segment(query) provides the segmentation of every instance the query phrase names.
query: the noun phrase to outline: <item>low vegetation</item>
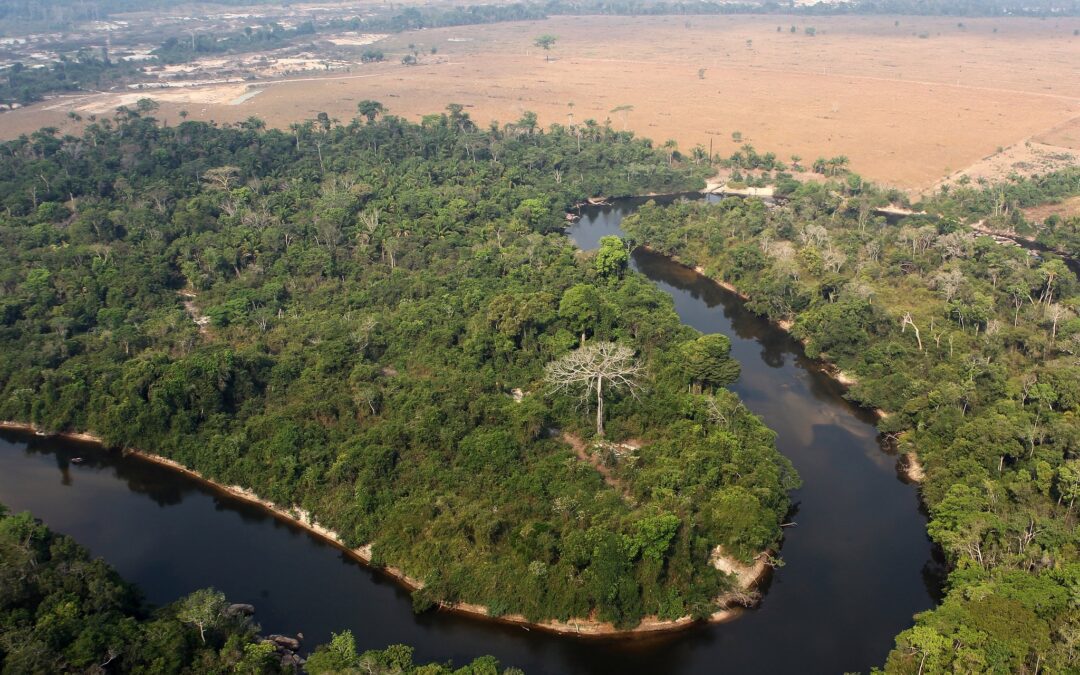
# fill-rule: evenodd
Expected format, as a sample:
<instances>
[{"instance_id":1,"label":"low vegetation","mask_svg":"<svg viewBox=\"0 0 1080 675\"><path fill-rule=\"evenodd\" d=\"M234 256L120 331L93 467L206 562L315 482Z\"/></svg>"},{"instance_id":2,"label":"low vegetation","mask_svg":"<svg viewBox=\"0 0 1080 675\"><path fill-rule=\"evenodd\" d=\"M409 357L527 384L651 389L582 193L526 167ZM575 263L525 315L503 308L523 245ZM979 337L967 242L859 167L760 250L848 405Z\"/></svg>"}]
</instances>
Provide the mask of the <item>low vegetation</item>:
<instances>
[{"instance_id":1,"label":"low vegetation","mask_svg":"<svg viewBox=\"0 0 1080 675\"><path fill-rule=\"evenodd\" d=\"M314 24L308 20L292 28L285 28L279 24L274 23L255 28L249 27L242 31L223 35L208 32L196 34L189 37L174 37L168 39L152 53L160 62L170 64L185 63L204 56L218 54L241 53L279 48L299 39L307 38L314 35L316 31Z\"/></svg>"}]
</instances>

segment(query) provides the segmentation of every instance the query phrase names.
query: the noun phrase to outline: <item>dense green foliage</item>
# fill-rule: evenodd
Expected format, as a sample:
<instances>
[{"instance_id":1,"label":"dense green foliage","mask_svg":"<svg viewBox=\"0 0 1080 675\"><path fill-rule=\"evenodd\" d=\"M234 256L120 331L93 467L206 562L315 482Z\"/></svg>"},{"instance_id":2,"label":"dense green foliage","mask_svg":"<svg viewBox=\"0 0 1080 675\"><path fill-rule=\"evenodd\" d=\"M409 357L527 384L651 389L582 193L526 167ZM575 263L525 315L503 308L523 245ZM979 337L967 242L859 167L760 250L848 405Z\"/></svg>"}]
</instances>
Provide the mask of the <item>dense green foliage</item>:
<instances>
[{"instance_id":1,"label":"dense green foliage","mask_svg":"<svg viewBox=\"0 0 1080 675\"><path fill-rule=\"evenodd\" d=\"M172 457L222 483L244 485L277 503L307 510L354 546L374 543L374 557L426 582L415 602L469 601L536 619L595 616L628 627L649 613L666 618L708 614L730 581L706 562L714 545L745 559L777 543L795 473L774 447L772 434L722 386L736 374L723 348L709 347L702 372L685 370L679 346L700 336L678 322L669 298L612 256L605 265L576 250L561 232L565 207L590 195L682 190L701 185L698 165L682 166L645 142L595 123L539 130L531 113L506 127L478 130L458 106L412 125L364 101L367 120L296 125L290 133L192 123L165 128L131 110L89 126L83 138L55 138L44 131L4 146L0 163L0 239L7 253L0 265L0 415L52 429L91 430L115 445L138 447ZM553 428L590 436L589 404L544 386L544 365L577 348L582 339L627 345L642 365L639 392L605 392L609 437L643 439L638 453L605 453L611 483L548 431Z\"/></svg>"},{"instance_id":2,"label":"dense green foliage","mask_svg":"<svg viewBox=\"0 0 1080 675\"><path fill-rule=\"evenodd\" d=\"M936 200L927 205L933 212L889 225L872 210L888 201L884 193L856 179L841 183L800 185L783 205L770 208L758 200L727 199L717 204L685 203L663 208L648 204L622 225L636 239L732 283L749 296L748 307L774 320L789 322L811 356L825 357L858 380L848 392L854 400L888 412L879 427L926 467L922 493L931 513L929 532L953 566L947 598L941 608L918 617L917 627L901 634L887 667L894 672L1062 672L1076 669L1080 634L1080 530L1078 526L1080 487L1080 283L1060 259L1041 258L972 233L963 221L993 217L992 209L970 200ZM1067 176L1048 176L1002 188L1019 191L1067 182Z\"/></svg>"},{"instance_id":3,"label":"dense green foliage","mask_svg":"<svg viewBox=\"0 0 1080 675\"><path fill-rule=\"evenodd\" d=\"M256 640L256 627L244 616L229 617L223 612L224 598L211 591L201 591L172 605L151 611L142 604L136 591L99 559L94 559L72 539L54 533L25 513L11 516L0 505L0 673L112 672L127 673L284 673L271 648ZM203 631L189 620L196 604L209 609Z\"/></svg>"},{"instance_id":4,"label":"dense green foliage","mask_svg":"<svg viewBox=\"0 0 1080 675\"><path fill-rule=\"evenodd\" d=\"M334 634L330 643L318 647L311 655L305 665L305 671L314 675L458 675L496 675L501 672L511 675L520 675L521 671L517 669L507 669L500 671L498 661L490 656L478 658L468 665L457 669L449 665L437 664L416 665L413 660L413 649L404 645L393 645L384 650L371 650L358 654L354 637L350 631Z\"/></svg>"}]
</instances>

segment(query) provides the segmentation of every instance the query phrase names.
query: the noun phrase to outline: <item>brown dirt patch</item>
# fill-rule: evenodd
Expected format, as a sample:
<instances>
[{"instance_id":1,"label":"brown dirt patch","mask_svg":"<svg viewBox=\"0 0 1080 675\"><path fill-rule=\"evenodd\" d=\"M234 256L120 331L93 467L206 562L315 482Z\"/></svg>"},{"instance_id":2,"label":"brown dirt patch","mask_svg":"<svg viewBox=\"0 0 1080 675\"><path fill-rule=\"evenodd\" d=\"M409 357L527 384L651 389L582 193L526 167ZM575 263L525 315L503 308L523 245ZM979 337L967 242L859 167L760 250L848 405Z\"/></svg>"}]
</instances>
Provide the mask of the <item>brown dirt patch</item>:
<instances>
[{"instance_id":1,"label":"brown dirt patch","mask_svg":"<svg viewBox=\"0 0 1080 675\"><path fill-rule=\"evenodd\" d=\"M1012 145L992 154L949 176L937 184L954 184L964 176L974 181L981 179L993 181L1010 175L1027 176L1043 174L1077 164L1080 159L1080 152L1065 147L1040 143L1029 140Z\"/></svg>"},{"instance_id":2,"label":"brown dirt patch","mask_svg":"<svg viewBox=\"0 0 1080 675\"><path fill-rule=\"evenodd\" d=\"M604 464L603 460L597 453L593 453L582 438L574 434L565 431L560 433L559 438L573 449L578 459L594 468L602 477L606 484L628 500L630 499L629 491L623 482L615 476L611 468Z\"/></svg>"},{"instance_id":3,"label":"brown dirt patch","mask_svg":"<svg viewBox=\"0 0 1080 675\"><path fill-rule=\"evenodd\" d=\"M1080 216L1080 196L1075 196L1055 204L1048 204L1026 209L1023 212L1026 219L1036 222L1042 222L1053 214L1063 218L1075 216Z\"/></svg>"},{"instance_id":4,"label":"brown dirt patch","mask_svg":"<svg viewBox=\"0 0 1080 675\"><path fill-rule=\"evenodd\" d=\"M351 72L278 81L261 94L238 105L219 102L163 103L161 116L173 122L182 107L195 119L238 121L257 114L274 127L313 117L322 110L343 121L352 118L357 101L373 97L409 119L441 109L449 102L462 103L478 123L515 121L526 109L537 112L542 123L611 119L659 142L673 137L686 150L696 144L727 154L739 146L730 137L735 130L762 151L801 155L806 162L818 156L848 155L853 169L874 180L910 189L925 188L997 151L1076 118L1080 87L1074 65L1080 61L1080 38L1073 36L1074 19L965 19L925 17L839 17L725 16L717 17L559 17L545 21L451 28L394 35L378 44L393 62L353 66ZM48 123L62 127L66 110L33 108L0 115L0 136L10 137ZM549 63L531 41L542 32L559 36ZM396 61L415 42L424 65L406 68ZM626 115L609 112L622 104L634 106ZM803 31L810 24L818 31L814 38ZM1057 134L1073 134L1071 126Z\"/></svg>"},{"instance_id":5,"label":"brown dirt patch","mask_svg":"<svg viewBox=\"0 0 1080 675\"><path fill-rule=\"evenodd\" d=\"M182 300L183 307L196 326L198 326L199 333L204 337L210 337L210 327L211 319L202 313L196 303L197 295L194 291L186 290L182 290L177 292Z\"/></svg>"},{"instance_id":6,"label":"brown dirt patch","mask_svg":"<svg viewBox=\"0 0 1080 675\"><path fill-rule=\"evenodd\" d=\"M1070 120L1034 137L1034 141L1048 145L1061 147L1073 150L1080 151L1080 117L1076 117Z\"/></svg>"}]
</instances>

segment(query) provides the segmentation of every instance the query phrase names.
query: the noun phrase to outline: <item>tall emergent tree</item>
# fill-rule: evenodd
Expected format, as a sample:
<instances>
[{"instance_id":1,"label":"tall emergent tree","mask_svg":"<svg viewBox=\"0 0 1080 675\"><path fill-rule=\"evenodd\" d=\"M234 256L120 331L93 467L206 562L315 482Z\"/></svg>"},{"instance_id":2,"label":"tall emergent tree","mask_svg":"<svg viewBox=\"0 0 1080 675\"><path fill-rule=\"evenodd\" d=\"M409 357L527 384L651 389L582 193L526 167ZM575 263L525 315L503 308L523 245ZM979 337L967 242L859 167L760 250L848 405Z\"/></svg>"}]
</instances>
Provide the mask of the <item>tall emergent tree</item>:
<instances>
[{"instance_id":1,"label":"tall emergent tree","mask_svg":"<svg viewBox=\"0 0 1080 675\"><path fill-rule=\"evenodd\" d=\"M365 118L369 124L373 124L378 116L386 112L386 108L381 102L368 99L360 101L357 105L357 110L359 114Z\"/></svg>"},{"instance_id":2,"label":"tall emergent tree","mask_svg":"<svg viewBox=\"0 0 1080 675\"><path fill-rule=\"evenodd\" d=\"M198 628L202 642L206 644L206 631L214 627L222 619L227 604L224 594L213 589L202 589L196 591L182 600L178 608L177 617L180 621L193 625Z\"/></svg>"},{"instance_id":3,"label":"tall emergent tree","mask_svg":"<svg viewBox=\"0 0 1080 675\"><path fill-rule=\"evenodd\" d=\"M596 270L602 277L621 277L629 262L629 254L622 239L613 235L600 237L598 250L595 261Z\"/></svg>"},{"instance_id":4,"label":"tall emergent tree","mask_svg":"<svg viewBox=\"0 0 1080 675\"><path fill-rule=\"evenodd\" d=\"M586 401L595 394L597 406L596 419L596 432L601 438L604 434L604 396L605 386L610 389L625 388L634 393L639 387L637 380L642 371L640 363L635 359L633 349L613 342L596 342L580 348L545 366L545 378L555 391L570 390L579 390Z\"/></svg>"},{"instance_id":5,"label":"tall emergent tree","mask_svg":"<svg viewBox=\"0 0 1080 675\"><path fill-rule=\"evenodd\" d=\"M708 334L681 345L679 349L683 360L683 367L688 376L692 388L700 393L703 388L711 389L728 385L738 379L741 370L739 362L730 358L731 339L722 334Z\"/></svg>"},{"instance_id":6,"label":"tall emergent tree","mask_svg":"<svg viewBox=\"0 0 1080 675\"><path fill-rule=\"evenodd\" d=\"M545 60L548 61L550 60L549 52L555 44L557 40L556 36L549 34L543 34L535 38L534 41L535 46L542 48L545 52Z\"/></svg>"}]
</instances>

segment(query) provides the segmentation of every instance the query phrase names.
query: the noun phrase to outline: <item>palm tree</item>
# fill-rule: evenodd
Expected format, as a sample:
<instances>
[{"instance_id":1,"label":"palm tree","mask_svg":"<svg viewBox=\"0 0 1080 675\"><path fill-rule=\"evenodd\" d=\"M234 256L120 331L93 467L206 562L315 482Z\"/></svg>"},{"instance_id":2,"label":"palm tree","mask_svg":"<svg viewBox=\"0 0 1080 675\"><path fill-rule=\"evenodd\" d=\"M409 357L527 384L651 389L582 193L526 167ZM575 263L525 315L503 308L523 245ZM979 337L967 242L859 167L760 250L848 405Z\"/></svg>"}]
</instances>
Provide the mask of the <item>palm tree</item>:
<instances>
[{"instance_id":1,"label":"palm tree","mask_svg":"<svg viewBox=\"0 0 1080 675\"><path fill-rule=\"evenodd\" d=\"M663 146L668 152L668 161L670 167L673 162L673 157L677 149L677 143L674 139L670 139L665 142Z\"/></svg>"},{"instance_id":2,"label":"palm tree","mask_svg":"<svg viewBox=\"0 0 1080 675\"><path fill-rule=\"evenodd\" d=\"M622 120L622 126L624 132L626 130L628 113L634 110L634 105L624 104L614 108L609 112L613 114L620 113Z\"/></svg>"},{"instance_id":3,"label":"palm tree","mask_svg":"<svg viewBox=\"0 0 1080 675\"><path fill-rule=\"evenodd\" d=\"M841 155L832 158L828 160L829 170L829 175L835 176L844 173L849 162L849 159L845 156Z\"/></svg>"},{"instance_id":4,"label":"palm tree","mask_svg":"<svg viewBox=\"0 0 1080 675\"><path fill-rule=\"evenodd\" d=\"M380 102L372 100L362 100L357 105L357 109L359 114L366 118L369 124L373 124L378 116L386 112L386 108Z\"/></svg>"}]
</instances>

